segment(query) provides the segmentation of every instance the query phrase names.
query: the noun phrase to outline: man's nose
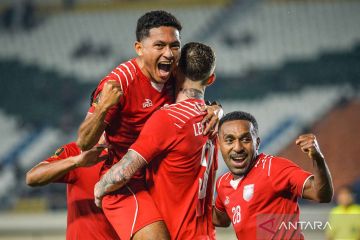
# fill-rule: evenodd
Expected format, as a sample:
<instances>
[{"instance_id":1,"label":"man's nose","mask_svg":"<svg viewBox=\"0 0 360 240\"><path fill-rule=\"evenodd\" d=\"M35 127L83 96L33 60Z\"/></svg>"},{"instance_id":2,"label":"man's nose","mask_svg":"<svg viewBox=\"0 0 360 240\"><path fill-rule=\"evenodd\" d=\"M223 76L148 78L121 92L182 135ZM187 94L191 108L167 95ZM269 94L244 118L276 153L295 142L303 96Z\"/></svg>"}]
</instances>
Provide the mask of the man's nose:
<instances>
[{"instance_id":1,"label":"man's nose","mask_svg":"<svg viewBox=\"0 0 360 240\"><path fill-rule=\"evenodd\" d=\"M235 141L233 150L237 152L241 152L243 149L243 145L240 140L236 141Z\"/></svg>"},{"instance_id":2,"label":"man's nose","mask_svg":"<svg viewBox=\"0 0 360 240\"><path fill-rule=\"evenodd\" d=\"M173 52L170 46L166 46L164 54L165 57L169 59L172 59L174 56Z\"/></svg>"}]
</instances>

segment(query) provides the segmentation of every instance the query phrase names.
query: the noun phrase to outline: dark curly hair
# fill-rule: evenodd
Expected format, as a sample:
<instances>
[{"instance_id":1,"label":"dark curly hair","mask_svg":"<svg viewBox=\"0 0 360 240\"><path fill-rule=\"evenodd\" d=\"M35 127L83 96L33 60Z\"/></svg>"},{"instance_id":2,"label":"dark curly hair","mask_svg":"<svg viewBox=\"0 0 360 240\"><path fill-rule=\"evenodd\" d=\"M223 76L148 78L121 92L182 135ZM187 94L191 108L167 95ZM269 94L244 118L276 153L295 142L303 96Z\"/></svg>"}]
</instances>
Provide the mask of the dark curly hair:
<instances>
[{"instance_id":1,"label":"dark curly hair","mask_svg":"<svg viewBox=\"0 0 360 240\"><path fill-rule=\"evenodd\" d=\"M168 26L176 28L179 32L183 29L179 21L172 14L162 10L158 10L156 11L151 11L146 13L138 19L137 23L136 32L136 41L140 41L144 38L149 36L149 31L153 28L157 28L163 26Z\"/></svg>"},{"instance_id":2,"label":"dark curly hair","mask_svg":"<svg viewBox=\"0 0 360 240\"><path fill-rule=\"evenodd\" d=\"M254 116L249 113L241 111L236 111L228 113L225 116L220 119L218 129L220 132L221 127L224 123L229 121L244 120L252 123L253 126L255 131L255 134L258 135L258 125L257 121Z\"/></svg>"}]
</instances>

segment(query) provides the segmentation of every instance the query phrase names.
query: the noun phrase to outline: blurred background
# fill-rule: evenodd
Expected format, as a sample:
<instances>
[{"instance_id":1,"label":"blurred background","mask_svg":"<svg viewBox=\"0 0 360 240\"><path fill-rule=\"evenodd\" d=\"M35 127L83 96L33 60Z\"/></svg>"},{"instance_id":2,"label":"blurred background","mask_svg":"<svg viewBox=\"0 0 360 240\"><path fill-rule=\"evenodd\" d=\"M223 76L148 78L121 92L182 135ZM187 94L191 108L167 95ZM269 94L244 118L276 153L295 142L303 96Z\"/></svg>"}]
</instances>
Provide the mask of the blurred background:
<instances>
[{"instance_id":1,"label":"blurred background","mask_svg":"<svg viewBox=\"0 0 360 240\"><path fill-rule=\"evenodd\" d=\"M359 194L360 190L360 140L360 1L351 0L155 0L0 0L0 79L1 83L0 112L0 239L64 239L66 223L66 198L65 185L55 184L39 188L26 187L24 174L33 166L54 153L59 146L76 139L78 126L85 116L90 102L90 94L102 77L120 63L136 56L133 47L137 19L148 10L165 9L174 14L183 23L182 42L200 41L214 47L217 57L217 80L214 86L207 89L207 99L221 101L225 112L240 110L251 112L258 119L262 143L260 151L289 158L311 172L312 164L293 143L300 133L311 132L316 134L332 174L336 191L343 184L350 184ZM336 203L318 205L301 200L301 207L304 217L314 214L325 221L330 210ZM219 239L235 239L231 227L218 232ZM309 233L309 239L325 239L322 231ZM226 168L220 158L219 174L226 172Z\"/></svg>"}]
</instances>

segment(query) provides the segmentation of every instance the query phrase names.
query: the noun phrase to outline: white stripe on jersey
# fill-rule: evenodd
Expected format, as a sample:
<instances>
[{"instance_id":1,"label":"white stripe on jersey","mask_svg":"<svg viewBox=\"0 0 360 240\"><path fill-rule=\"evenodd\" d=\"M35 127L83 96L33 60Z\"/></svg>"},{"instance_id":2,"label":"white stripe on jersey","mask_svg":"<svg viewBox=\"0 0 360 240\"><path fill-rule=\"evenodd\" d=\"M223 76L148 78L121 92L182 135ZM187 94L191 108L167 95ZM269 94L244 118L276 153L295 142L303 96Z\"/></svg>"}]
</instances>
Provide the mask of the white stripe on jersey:
<instances>
[{"instance_id":1,"label":"white stripe on jersey","mask_svg":"<svg viewBox=\"0 0 360 240\"><path fill-rule=\"evenodd\" d=\"M167 110L169 110L173 112L183 116L188 119L190 119L190 117L183 114L170 108Z\"/></svg>"},{"instance_id":2,"label":"white stripe on jersey","mask_svg":"<svg viewBox=\"0 0 360 240\"><path fill-rule=\"evenodd\" d=\"M127 86L130 85L128 83L128 79L124 71L119 67L115 68L120 71L125 77Z\"/></svg>"},{"instance_id":3,"label":"white stripe on jersey","mask_svg":"<svg viewBox=\"0 0 360 240\"><path fill-rule=\"evenodd\" d=\"M167 114L177 119L183 123L185 123L185 121L184 121L178 117L175 116L169 113Z\"/></svg>"},{"instance_id":4,"label":"white stripe on jersey","mask_svg":"<svg viewBox=\"0 0 360 240\"><path fill-rule=\"evenodd\" d=\"M131 72L127 65L123 64L120 65L123 66L127 69L127 70L131 78L132 81L133 79L133 77Z\"/></svg>"},{"instance_id":5,"label":"white stripe on jersey","mask_svg":"<svg viewBox=\"0 0 360 240\"><path fill-rule=\"evenodd\" d=\"M174 124L174 125L181 129L182 127L175 123Z\"/></svg>"},{"instance_id":6,"label":"white stripe on jersey","mask_svg":"<svg viewBox=\"0 0 360 240\"><path fill-rule=\"evenodd\" d=\"M179 108L175 106L172 108L175 108L181 111L185 112L190 115L192 116L196 116L195 115L183 109Z\"/></svg>"},{"instance_id":7,"label":"white stripe on jersey","mask_svg":"<svg viewBox=\"0 0 360 240\"><path fill-rule=\"evenodd\" d=\"M199 114L196 110L189 107L189 106L184 105L182 104L186 102L182 102L177 104L179 104L179 105L184 107L190 110L196 114L198 114L199 116Z\"/></svg>"},{"instance_id":8,"label":"white stripe on jersey","mask_svg":"<svg viewBox=\"0 0 360 240\"><path fill-rule=\"evenodd\" d=\"M115 72L113 70L111 73L115 74L117 76L120 83L121 89L123 92L123 88L120 76Z\"/></svg>"},{"instance_id":9,"label":"white stripe on jersey","mask_svg":"<svg viewBox=\"0 0 360 240\"><path fill-rule=\"evenodd\" d=\"M130 63L134 69L134 72L136 72L136 68L134 64L130 61L127 62Z\"/></svg>"},{"instance_id":10,"label":"white stripe on jersey","mask_svg":"<svg viewBox=\"0 0 360 240\"><path fill-rule=\"evenodd\" d=\"M228 172L226 173L220 177L219 181L218 182L217 188L219 189L219 187L224 176L230 173L231 172Z\"/></svg>"},{"instance_id":11,"label":"white stripe on jersey","mask_svg":"<svg viewBox=\"0 0 360 240\"><path fill-rule=\"evenodd\" d=\"M271 156L269 163L268 172L268 176L270 176L271 165L272 161L272 157Z\"/></svg>"}]
</instances>

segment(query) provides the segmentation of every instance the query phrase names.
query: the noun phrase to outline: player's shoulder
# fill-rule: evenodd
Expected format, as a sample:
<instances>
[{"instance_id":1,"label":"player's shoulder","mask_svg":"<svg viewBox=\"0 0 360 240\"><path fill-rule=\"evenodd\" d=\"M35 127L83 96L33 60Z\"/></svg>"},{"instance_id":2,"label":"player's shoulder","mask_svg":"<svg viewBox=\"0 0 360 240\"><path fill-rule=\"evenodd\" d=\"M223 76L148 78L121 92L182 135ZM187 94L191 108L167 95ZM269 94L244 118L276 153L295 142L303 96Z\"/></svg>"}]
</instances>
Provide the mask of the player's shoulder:
<instances>
[{"instance_id":1,"label":"player's shoulder","mask_svg":"<svg viewBox=\"0 0 360 240\"><path fill-rule=\"evenodd\" d=\"M228 185L232 178L232 175L230 171L227 172L218 177L216 184L216 188L219 189L220 189L225 186Z\"/></svg>"},{"instance_id":2,"label":"player's shoulder","mask_svg":"<svg viewBox=\"0 0 360 240\"><path fill-rule=\"evenodd\" d=\"M138 73L137 69L137 65L135 59L131 59L131 60L121 63L112 70L108 75L103 78L99 85L100 86L104 85L107 81L112 80L118 80L120 84L121 89L125 92L132 83L138 78L137 73Z\"/></svg>"},{"instance_id":3,"label":"player's shoulder","mask_svg":"<svg viewBox=\"0 0 360 240\"><path fill-rule=\"evenodd\" d=\"M172 121L177 128L181 128L188 122L193 119L204 115L204 111L201 110L197 102L189 101L183 101L169 105L164 106L161 110L163 111L163 113L167 115L171 122Z\"/></svg>"}]
</instances>

